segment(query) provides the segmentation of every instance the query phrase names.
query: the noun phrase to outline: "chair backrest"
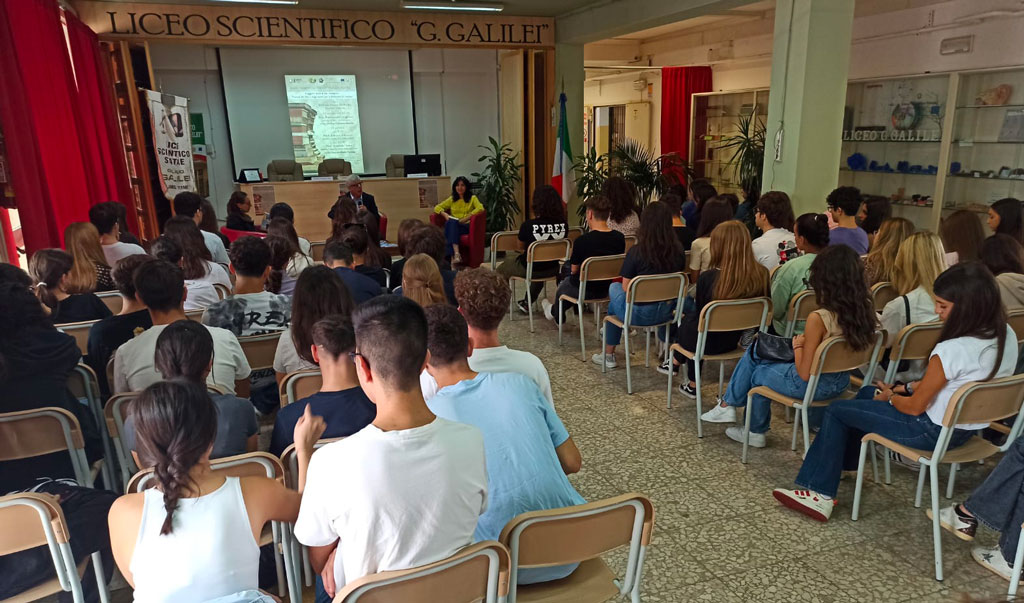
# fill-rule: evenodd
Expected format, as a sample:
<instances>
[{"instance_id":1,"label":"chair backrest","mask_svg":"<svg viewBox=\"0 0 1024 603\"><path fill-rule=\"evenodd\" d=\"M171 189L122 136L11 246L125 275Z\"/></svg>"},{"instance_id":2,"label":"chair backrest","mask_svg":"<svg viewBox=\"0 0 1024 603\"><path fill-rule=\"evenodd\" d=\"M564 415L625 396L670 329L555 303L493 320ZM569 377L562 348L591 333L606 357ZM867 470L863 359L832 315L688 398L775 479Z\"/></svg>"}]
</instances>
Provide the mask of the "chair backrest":
<instances>
[{"instance_id":1,"label":"chair backrest","mask_svg":"<svg viewBox=\"0 0 1024 603\"><path fill-rule=\"evenodd\" d=\"M205 309L200 309L196 310L185 311L186 319L197 322L201 322Z\"/></svg>"},{"instance_id":2,"label":"chair backrest","mask_svg":"<svg viewBox=\"0 0 1024 603\"><path fill-rule=\"evenodd\" d=\"M401 178L405 176L404 165L404 154L391 154L386 158L385 167L386 176L392 178Z\"/></svg>"},{"instance_id":3,"label":"chair backrest","mask_svg":"<svg viewBox=\"0 0 1024 603\"><path fill-rule=\"evenodd\" d=\"M511 584L515 585L519 568L561 565L590 559L625 545L630 545L630 561L638 558L641 546L649 546L654 519L654 510L650 499L641 494L632 493L571 507L524 513L513 518L501 532L500 541L509 548L512 559ZM629 592L628 584L623 586L622 592Z\"/></svg>"},{"instance_id":4,"label":"chair backrest","mask_svg":"<svg viewBox=\"0 0 1024 603\"><path fill-rule=\"evenodd\" d=\"M532 262L553 261L558 261L565 260L569 257L571 249L571 242L566 239L560 239L558 240L545 240L532 242L527 249L527 266Z\"/></svg>"},{"instance_id":5,"label":"chair backrest","mask_svg":"<svg viewBox=\"0 0 1024 603\"><path fill-rule=\"evenodd\" d=\"M0 497L0 531L5 535L0 541L0 557L48 544L54 564L58 569L59 578L62 568L66 567L57 546L69 544L69 531L62 509L56 496L42 493L20 493Z\"/></svg>"},{"instance_id":6,"label":"chair backrest","mask_svg":"<svg viewBox=\"0 0 1024 603\"><path fill-rule=\"evenodd\" d=\"M123 306L123 299L118 291L110 291L96 294L104 303L113 314L119 314Z\"/></svg>"},{"instance_id":7,"label":"chair backrest","mask_svg":"<svg viewBox=\"0 0 1024 603\"><path fill-rule=\"evenodd\" d=\"M493 234L491 239L490 252L492 271L496 266L497 255L499 252L518 251L518 231L501 231Z\"/></svg>"},{"instance_id":8,"label":"chair backrest","mask_svg":"<svg viewBox=\"0 0 1024 603\"><path fill-rule=\"evenodd\" d=\"M890 363L897 363L902 360L919 360L928 358L937 342L944 324L937 321L929 323L911 324L900 330L891 348Z\"/></svg>"},{"instance_id":9,"label":"chair backrest","mask_svg":"<svg viewBox=\"0 0 1024 603\"><path fill-rule=\"evenodd\" d=\"M1024 345L1024 309L1018 310L1008 313L1008 323L1014 331L1017 337L1018 345Z\"/></svg>"},{"instance_id":10,"label":"chair backrest","mask_svg":"<svg viewBox=\"0 0 1024 603\"><path fill-rule=\"evenodd\" d=\"M83 356L88 353L88 345L89 334L92 326L96 324L98 320L87 321L72 323L68 323L56 325L58 329L74 338Z\"/></svg>"},{"instance_id":11,"label":"chair backrest","mask_svg":"<svg viewBox=\"0 0 1024 603\"><path fill-rule=\"evenodd\" d=\"M576 239L580 237L584 232L581 227L570 227L567 231L566 237L569 241L574 243Z\"/></svg>"},{"instance_id":12,"label":"chair backrest","mask_svg":"<svg viewBox=\"0 0 1024 603\"><path fill-rule=\"evenodd\" d=\"M211 468L213 473L227 477L267 477L284 483L284 469L279 458L265 452L252 452L239 455L211 460ZM145 489L151 485L153 472L152 468L146 468L133 475L126 488L126 493L134 493Z\"/></svg>"},{"instance_id":13,"label":"chair backrest","mask_svg":"<svg viewBox=\"0 0 1024 603\"><path fill-rule=\"evenodd\" d=\"M324 250L326 245L326 241L310 241L310 252L312 259L316 262L323 262Z\"/></svg>"},{"instance_id":14,"label":"chair backrest","mask_svg":"<svg viewBox=\"0 0 1024 603\"><path fill-rule=\"evenodd\" d=\"M272 333L242 337L238 337L238 341L247 360L250 366L253 371L260 369L272 368L277 347L281 332Z\"/></svg>"},{"instance_id":15,"label":"chair backrest","mask_svg":"<svg viewBox=\"0 0 1024 603\"><path fill-rule=\"evenodd\" d=\"M625 246L624 251L627 252L638 242L638 237L634 235L628 235L624 237L625 239Z\"/></svg>"},{"instance_id":16,"label":"chair backrest","mask_svg":"<svg viewBox=\"0 0 1024 603\"><path fill-rule=\"evenodd\" d=\"M580 267L579 275L580 283L580 297L585 299L585 289L586 283L601 281L608 281L618 278L625 258L625 254L617 254L619 255L601 256L593 256L584 260Z\"/></svg>"},{"instance_id":17,"label":"chair backrest","mask_svg":"<svg viewBox=\"0 0 1024 603\"><path fill-rule=\"evenodd\" d=\"M318 392L322 385L322 375L320 369L313 369L309 370L302 370L289 373L284 377L280 386L280 403L282 407L314 394Z\"/></svg>"},{"instance_id":18,"label":"chair backrest","mask_svg":"<svg viewBox=\"0 0 1024 603\"><path fill-rule=\"evenodd\" d=\"M219 283L214 283L213 286L217 293L220 300L226 299L232 295L231 289L224 285Z\"/></svg>"},{"instance_id":19,"label":"chair backrest","mask_svg":"<svg viewBox=\"0 0 1024 603\"><path fill-rule=\"evenodd\" d=\"M139 396L140 392L123 392L125 393L114 394L107 402L104 407L104 416L107 423L108 432L112 438L122 438L124 431L124 425L127 419L130 408L130 403Z\"/></svg>"},{"instance_id":20,"label":"chair backrest","mask_svg":"<svg viewBox=\"0 0 1024 603\"><path fill-rule=\"evenodd\" d=\"M81 362L79 362L69 376L68 383L68 389L74 398L81 399L90 399L98 395L98 380L94 370L89 366Z\"/></svg>"},{"instance_id":21,"label":"chair backrest","mask_svg":"<svg viewBox=\"0 0 1024 603\"><path fill-rule=\"evenodd\" d=\"M809 315L819 308L816 297L815 292L809 288L794 295L790 301L787 312L787 322L806 320Z\"/></svg>"},{"instance_id":22,"label":"chair backrest","mask_svg":"<svg viewBox=\"0 0 1024 603\"><path fill-rule=\"evenodd\" d=\"M301 181L303 178L302 165L293 160L289 159L280 159L271 161L267 164L266 175L268 181Z\"/></svg>"},{"instance_id":23,"label":"chair backrest","mask_svg":"<svg viewBox=\"0 0 1024 603\"><path fill-rule=\"evenodd\" d=\"M898 296L898 293L894 285L890 282L879 282L871 287L871 293L875 310L881 312L887 304Z\"/></svg>"},{"instance_id":24,"label":"chair backrest","mask_svg":"<svg viewBox=\"0 0 1024 603\"><path fill-rule=\"evenodd\" d=\"M91 481L85 454L85 446L83 434L78 420L70 411L55 407L45 407L37 409L0 414L0 462L24 459L65 451L69 453L76 478L82 486L91 487Z\"/></svg>"},{"instance_id":25,"label":"chair backrest","mask_svg":"<svg viewBox=\"0 0 1024 603\"><path fill-rule=\"evenodd\" d=\"M280 459L285 472L285 484L290 488L297 489L298 477L298 466L296 452L296 446L292 442L281 454ZM345 439L342 437L337 437L335 438L326 438L318 440L314 445L314 451L319 449L328 444Z\"/></svg>"},{"instance_id":26,"label":"chair backrest","mask_svg":"<svg viewBox=\"0 0 1024 603\"><path fill-rule=\"evenodd\" d=\"M827 338L821 342L815 351L810 371L811 375L816 375L849 371L866 364L874 365L884 341L884 331L878 330L874 333L875 343L862 350L854 350L843 336L835 336Z\"/></svg>"},{"instance_id":27,"label":"chair backrest","mask_svg":"<svg viewBox=\"0 0 1024 603\"><path fill-rule=\"evenodd\" d=\"M329 158L323 160L318 166L318 176L349 176L352 172L351 163L345 159L337 158Z\"/></svg>"},{"instance_id":28,"label":"chair backrest","mask_svg":"<svg viewBox=\"0 0 1024 603\"><path fill-rule=\"evenodd\" d=\"M433 603L439 601L450 603L475 603L481 601L494 603L505 598L509 589L510 557L507 547L495 541L484 541L465 548L444 560L409 570L383 572L366 576L347 584L335 597L335 603L388 603L399 601L406 603Z\"/></svg>"},{"instance_id":29,"label":"chair backrest","mask_svg":"<svg viewBox=\"0 0 1024 603\"><path fill-rule=\"evenodd\" d=\"M699 316L698 331L720 332L725 331L737 331L755 328L762 330L772 313L772 306L770 298L766 297L729 300L718 300L710 302L703 308Z\"/></svg>"},{"instance_id":30,"label":"chair backrest","mask_svg":"<svg viewBox=\"0 0 1024 603\"><path fill-rule=\"evenodd\" d=\"M954 393L947 407L943 422L943 426L950 427L958 424L973 423L991 423L1018 414L1024 401L1024 373L985 381L978 381L965 384Z\"/></svg>"},{"instance_id":31,"label":"chair backrest","mask_svg":"<svg viewBox=\"0 0 1024 603\"><path fill-rule=\"evenodd\" d=\"M682 273L670 273L666 274L636 276L630 281L628 301L634 303L647 303L679 300L685 292L688 278Z\"/></svg>"}]
</instances>

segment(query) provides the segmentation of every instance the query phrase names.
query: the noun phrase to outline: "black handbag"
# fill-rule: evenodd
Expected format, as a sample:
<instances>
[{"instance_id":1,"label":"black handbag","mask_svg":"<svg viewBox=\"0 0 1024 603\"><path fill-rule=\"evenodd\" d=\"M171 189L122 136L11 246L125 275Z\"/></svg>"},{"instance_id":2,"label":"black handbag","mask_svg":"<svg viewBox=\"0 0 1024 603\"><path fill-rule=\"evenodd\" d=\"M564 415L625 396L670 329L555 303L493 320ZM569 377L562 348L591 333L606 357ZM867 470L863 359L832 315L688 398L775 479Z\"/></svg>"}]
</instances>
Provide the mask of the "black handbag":
<instances>
[{"instance_id":1,"label":"black handbag","mask_svg":"<svg viewBox=\"0 0 1024 603\"><path fill-rule=\"evenodd\" d=\"M759 358L770 362L787 363L791 363L795 362L795 356L791 338L774 335L764 332L758 332L755 342L755 353Z\"/></svg>"}]
</instances>

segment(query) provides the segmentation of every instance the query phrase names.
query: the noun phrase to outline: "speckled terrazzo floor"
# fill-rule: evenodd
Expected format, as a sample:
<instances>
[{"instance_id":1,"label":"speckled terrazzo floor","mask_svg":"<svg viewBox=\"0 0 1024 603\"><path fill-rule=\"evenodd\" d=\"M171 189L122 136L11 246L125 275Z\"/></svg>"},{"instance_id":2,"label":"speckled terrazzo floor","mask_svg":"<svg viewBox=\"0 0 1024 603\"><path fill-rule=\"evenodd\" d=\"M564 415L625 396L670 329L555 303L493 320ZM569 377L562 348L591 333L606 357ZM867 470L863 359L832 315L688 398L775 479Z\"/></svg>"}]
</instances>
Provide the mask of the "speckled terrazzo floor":
<instances>
[{"instance_id":1,"label":"speckled terrazzo floor","mask_svg":"<svg viewBox=\"0 0 1024 603\"><path fill-rule=\"evenodd\" d=\"M584 469L571 480L588 501L629 491L645 492L654 502L656 517L653 543L645 566L643 600L652 602L835 601L959 601L966 592L982 601L1005 594L1008 584L970 559L970 545L943 531L944 583L934 581L930 521L925 515L927 485L922 509L912 507L917 474L893 465L893 485L887 486L866 480L860 520L850 520L855 474L847 476L840 487L839 505L829 523L824 525L781 507L770 494L773 487L790 486L800 465L800 455L790 450L791 424L786 423L780 406L776 411L766 449L751 449L749 464L740 463L741 446L724 436L725 425L705 424L703 439L697 439L694 402L674 392L672 409L666 409L666 377L643 365L643 337L633 338L641 353L634 354L633 395L626 395L626 376L620 347L619 368L604 374L589 358L597 350L592 315L585 315L588 327L588 360L582 363L575 325L559 348L556 329L543 319L536 320L536 333L530 333L526 317L516 314L514 322L504 321L499 334L508 346L537 353L549 370L557 410L582 452ZM995 461L982 466L974 465L958 472L954 499L961 500L989 473ZM709 364L716 382L703 390L707 409L717 392L717 367ZM993 546L998 535L982 528L976 543ZM624 554L610 556L613 569L624 564Z\"/></svg>"}]
</instances>

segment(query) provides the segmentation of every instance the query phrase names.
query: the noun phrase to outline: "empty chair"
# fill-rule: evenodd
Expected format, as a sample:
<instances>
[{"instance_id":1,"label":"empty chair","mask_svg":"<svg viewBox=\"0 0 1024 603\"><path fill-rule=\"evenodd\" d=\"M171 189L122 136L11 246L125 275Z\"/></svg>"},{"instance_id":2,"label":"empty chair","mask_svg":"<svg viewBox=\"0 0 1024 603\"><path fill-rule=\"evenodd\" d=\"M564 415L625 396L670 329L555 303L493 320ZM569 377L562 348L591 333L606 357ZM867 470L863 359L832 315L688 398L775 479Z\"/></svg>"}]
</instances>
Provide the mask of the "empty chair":
<instances>
[{"instance_id":1,"label":"empty chair","mask_svg":"<svg viewBox=\"0 0 1024 603\"><path fill-rule=\"evenodd\" d=\"M403 154L391 154L386 158L385 165L385 169L386 177L393 178L401 178L405 177L404 161L405 155Z\"/></svg>"},{"instance_id":2,"label":"empty chair","mask_svg":"<svg viewBox=\"0 0 1024 603\"><path fill-rule=\"evenodd\" d=\"M321 162L318 166L318 176L329 176L336 179L347 176L352 174L352 167L350 162L344 159L336 158L329 158Z\"/></svg>"},{"instance_id":3,"label":"empty chair","mask_svg":"<svg viewBox=\"0 0 1024 603\"><path fill-rule=\"evenodd\" d=\"M518 231L502 231L493 234L491 239L490 250L490 257L491 271L496 270L497 264L497 254L501 252L518 251Z\"/></svg>"},{"instance_id":4,"label":"empty chair","mask_svg":"<svg viewBox=\"0 0 1024 603\"><path fill-rule=\"evenodd\" d=\"M303 180L303 174L302 165L291 159L279 159L268 162L266 169L266 179L271 182L284 181L299 181Z\"/></svg>"}]
</instances>

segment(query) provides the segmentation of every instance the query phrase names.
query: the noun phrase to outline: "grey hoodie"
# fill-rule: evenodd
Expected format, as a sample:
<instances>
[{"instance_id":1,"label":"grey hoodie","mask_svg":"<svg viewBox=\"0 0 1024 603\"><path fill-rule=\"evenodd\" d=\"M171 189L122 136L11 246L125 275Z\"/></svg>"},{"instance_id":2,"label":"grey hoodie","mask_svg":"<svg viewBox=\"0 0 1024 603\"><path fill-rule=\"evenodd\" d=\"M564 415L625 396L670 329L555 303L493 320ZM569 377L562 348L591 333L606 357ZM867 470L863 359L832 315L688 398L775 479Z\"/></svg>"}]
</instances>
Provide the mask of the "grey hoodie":
<instances>
[{"instance_id":1,"label":"grey hoodie","mask_svg":"<svg viewBox=\"0 0 1024 603\"><path fill-rule=\"evenodd\" d=\"M996 277L999 287L1002 300L1007 311L1011 311L1024 309L1024 275L1010 272L1005 272Z\"/></svg>"}]
</instances>

